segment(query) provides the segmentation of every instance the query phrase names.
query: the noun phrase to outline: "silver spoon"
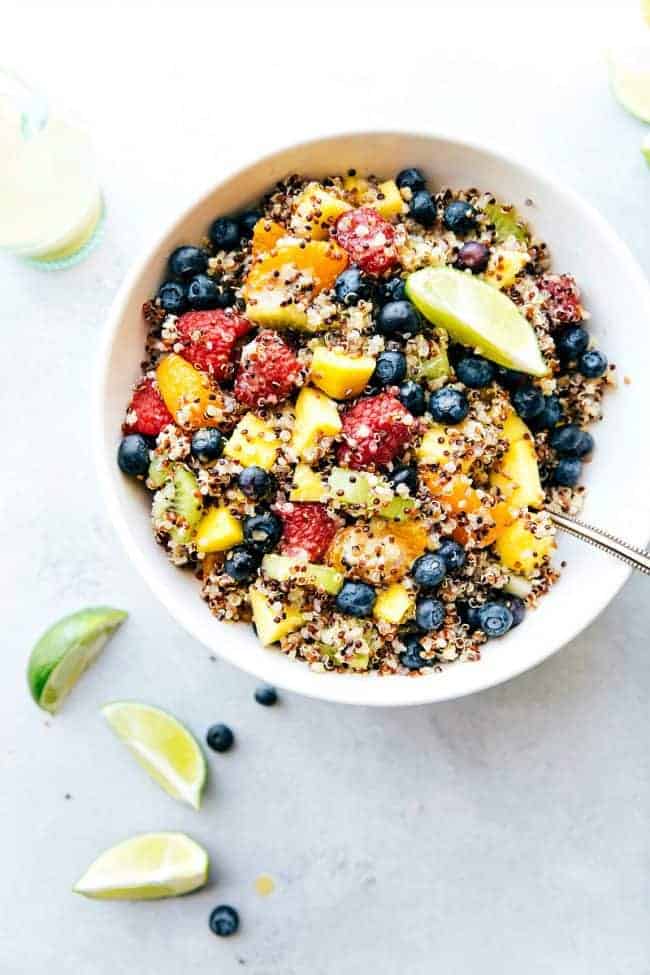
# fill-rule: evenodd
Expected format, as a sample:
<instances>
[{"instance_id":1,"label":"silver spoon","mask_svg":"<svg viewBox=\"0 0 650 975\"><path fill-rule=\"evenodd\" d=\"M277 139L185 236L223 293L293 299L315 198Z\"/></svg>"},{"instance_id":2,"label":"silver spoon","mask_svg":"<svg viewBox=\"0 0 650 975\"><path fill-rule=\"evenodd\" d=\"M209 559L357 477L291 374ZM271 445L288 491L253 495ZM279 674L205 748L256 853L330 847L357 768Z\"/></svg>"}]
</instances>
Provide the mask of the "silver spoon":
<instances>
[{"instance_id":1,"label":"silver spoon","mask_svg":"<svg viewBox=\"0 0 650 975\"><path fill-rule=\"evenodd\" d=\"M557 527L571 535L625 562L633 568L650 575L650 553L624 542L620 539L602 530L586 524L564 515L549 511L550 516Z\"/></svg>"}]
</instances>

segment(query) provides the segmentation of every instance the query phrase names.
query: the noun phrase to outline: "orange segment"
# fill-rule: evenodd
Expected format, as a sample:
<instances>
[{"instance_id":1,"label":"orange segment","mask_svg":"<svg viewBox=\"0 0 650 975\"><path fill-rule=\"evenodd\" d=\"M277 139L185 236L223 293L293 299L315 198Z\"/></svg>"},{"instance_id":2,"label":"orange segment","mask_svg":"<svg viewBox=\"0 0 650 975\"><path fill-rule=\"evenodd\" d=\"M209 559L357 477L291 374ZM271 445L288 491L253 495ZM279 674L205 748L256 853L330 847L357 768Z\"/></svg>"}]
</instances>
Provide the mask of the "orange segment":
<instances>
[{"instance_id":1,"label":"orange segment","mask_svg":"<svg viewBox=\"0 0 650 975\"><path fill-rule=\"evenodd\" d=\"M255 255L271 251L279 239L286 236L288 232L282 225L277 222L261 218L255 225L252 238L252 248Z\"/></svg>"},{"instance_id":2,"label":"orange segment","mask_svg":"<svg viewBox=\"0 0 650 975\"><path fill-rule=\"evenodd\" d=\"M434 470L429 468L420 468L420 475L431 494L454 513L472 512L481 507L481 498L472 486L471 481L466 475L457 475L450 479L444 477Z\"/></svg>"},{"instance_id":3,"label":"orange segment","mask_svg":"<svg viewBox=\"0 0 650 975\"><path fill-rule=\"evenodd\" d=\"M486 534L475 542L477 548L485 548L493 544L513 521L514 517L511 508L507 502L498 502L494 507L484 507L482 513L485 523L493 523ZM453 533L453 538L462 545L467 544L469 537L465 528L458 526Z\"/></svg>"},{"instance_id":4,"label":"orange segment","mask_svg":"<svg viewBox=\"0 0 650 975\"><path fill-rule=\"evenodd\" d=\"M287 244L276 248L273 253L263 257L253 263L246 280L246 291L251 292L259 291L267 287L283 287L281 277L273 274L288 266L309 274L314 280L313 295L332 287L337 277L346 268L348 261L347 253L335 242L311 241L306 243Z\"/></svg>"},{"instance_id":5,"label":"orange segment","mask_svg":"<svg viewBox=\"0 0 650 975\"><path fill-rule=\"evenodd\" d=\"M172 353L161 360L156 371L157 382L165 404L179 426L189 429L218 426L222 419L223 400L219 388L211 384L207 377L179 355Z\"/></svg>"}]
</instances>

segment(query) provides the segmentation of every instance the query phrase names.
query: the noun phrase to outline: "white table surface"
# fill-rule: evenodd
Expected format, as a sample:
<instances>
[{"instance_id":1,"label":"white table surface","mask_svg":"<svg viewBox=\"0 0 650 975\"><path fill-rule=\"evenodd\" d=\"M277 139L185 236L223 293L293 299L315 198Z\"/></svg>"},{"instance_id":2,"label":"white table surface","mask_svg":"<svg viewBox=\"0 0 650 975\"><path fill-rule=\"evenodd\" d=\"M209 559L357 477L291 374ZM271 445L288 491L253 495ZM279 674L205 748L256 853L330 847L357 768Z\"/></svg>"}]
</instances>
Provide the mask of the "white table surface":
<instances>
[{"instance_id":1,"label":"white table surface","mask_svg":"<svg viewBox=\"0 0 650 975\"><path fill-rule=\"evenodd\" d=\"M585 633L544 665L505 686L454 703L401 711L343 708L285 695L274 710L253 703L254 680L215 660L167 617L127 561L103 512L92 464L88 410L97 337L110 301L134 257L186 202L227 168L268 148L328 130L381 125L450 132L500 148L565 179L604 213L648 269L650 178L638 150L644 127L619 109L608 93L601 51L621 17L592 6L591 16L541 3L475 11L460 3L443 15L398 5L363 12L331 8L264 11L245 7L130 11L116 6L15 10L3 28L4 56L89 118L102 162L109 212L104 243L86 263L66 273L40 273L7 259L0 260L0 318L3 340L1 395L4 454L0 484L0 584L3 612L0 765L0 973L69 975L250 973L254 975L420 975L437 971L462 975L643 975L650 970L648 914L650 603L647 581L637 577ZM97 708L115 698L140 698L172 710L200 736L217 719L233 725L238 745L228 756L209 756L211 784L199 815L168 798L142 774L105 726ZM100 904L72 896L69 886L101 850L132 833L159 829L183 829L208 846L214 865L212 885L191 898L148 904ZM54 720L36 709L26 693L23 667L38 632L64 612L103 601L128 609L132 617ZM223 901L241 909L242 929L238 937L219 941L206 927L210 908ZM276 892L262 900L252 886L262 871L276 878ZM620 471L622 496L633 471Z\"/></svg>"}]
</instances>

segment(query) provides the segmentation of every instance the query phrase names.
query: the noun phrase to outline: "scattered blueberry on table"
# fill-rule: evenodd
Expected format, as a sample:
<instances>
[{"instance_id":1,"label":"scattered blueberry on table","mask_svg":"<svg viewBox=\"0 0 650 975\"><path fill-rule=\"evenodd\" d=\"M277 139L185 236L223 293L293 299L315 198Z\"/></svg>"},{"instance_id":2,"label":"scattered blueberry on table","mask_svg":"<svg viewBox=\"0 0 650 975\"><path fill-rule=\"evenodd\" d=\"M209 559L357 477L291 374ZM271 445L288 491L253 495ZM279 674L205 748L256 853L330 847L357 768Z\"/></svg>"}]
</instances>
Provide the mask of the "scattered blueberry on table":
<instances>
[{"instance_id":1,"label":"scattered blueberry on table","mask_svg":"<svg viewBox=\"0 0 650 975\"><path fill-rule=\"evenodd\" d=\"M212 910L209 919L209 927L214 934L220 937L228 937L234 935L238 930L240 923L239 914L234 908L228 905L219 905Z\"/></svg>"}]
</instances>

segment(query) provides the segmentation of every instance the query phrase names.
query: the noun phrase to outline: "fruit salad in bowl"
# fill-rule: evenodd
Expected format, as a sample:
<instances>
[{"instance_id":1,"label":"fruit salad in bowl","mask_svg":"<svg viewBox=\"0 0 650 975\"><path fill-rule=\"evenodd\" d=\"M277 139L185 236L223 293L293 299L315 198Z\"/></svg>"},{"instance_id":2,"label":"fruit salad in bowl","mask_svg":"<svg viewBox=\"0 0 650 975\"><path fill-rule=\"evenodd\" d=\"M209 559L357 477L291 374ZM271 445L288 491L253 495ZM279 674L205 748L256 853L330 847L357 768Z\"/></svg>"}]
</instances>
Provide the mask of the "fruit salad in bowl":
<instances>
[{"instance_id":1,"label":"fruit salad in bowl","mask_svg":"<svg viewBox=\"0 0 650 975\"><path fill-rule=\"evenodd\" d=\"M167 256L165 272L143 307L146 334L141 373L125 406L116 463L150 495L151 530L173 565L196 576L196 596L217 621L252 625L259 643L320 672L432 677L456 661L478 661L486 645L522 627L560 576L551 509L575 515L583 502L582 470L595 450L590 426L602 417L603 395L616 373L590 332L579 283L565 267L557 269L527 216L487 186L443 185L413 165L394 173L347 169L319 179L297 174L280 180L249 209L215 213L201 235L178 244Z\"/></svg>"}]
</instances>

